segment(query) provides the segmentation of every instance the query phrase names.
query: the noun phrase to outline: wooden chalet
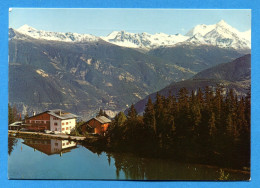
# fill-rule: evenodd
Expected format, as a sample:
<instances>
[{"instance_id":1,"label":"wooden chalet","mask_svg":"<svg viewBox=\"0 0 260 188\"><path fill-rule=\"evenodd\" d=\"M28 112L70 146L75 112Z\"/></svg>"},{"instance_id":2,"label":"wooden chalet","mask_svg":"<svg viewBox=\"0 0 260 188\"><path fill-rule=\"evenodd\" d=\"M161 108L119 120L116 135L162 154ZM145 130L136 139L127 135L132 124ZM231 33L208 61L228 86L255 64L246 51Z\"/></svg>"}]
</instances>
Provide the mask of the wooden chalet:
<instances>
[{"instance_id":1,"label":"wooden chalet","mask_svg":"<svg viewBox=\"0 0 260 188\"><path fill-rule=\"evenodd\" d=\"M104 135L106 132L111 122L112 121L104 116L99 116L94 118L93 118L81 125L81 128L82 132L94 133L95 134Z\"/></svg>"}]
</instances>

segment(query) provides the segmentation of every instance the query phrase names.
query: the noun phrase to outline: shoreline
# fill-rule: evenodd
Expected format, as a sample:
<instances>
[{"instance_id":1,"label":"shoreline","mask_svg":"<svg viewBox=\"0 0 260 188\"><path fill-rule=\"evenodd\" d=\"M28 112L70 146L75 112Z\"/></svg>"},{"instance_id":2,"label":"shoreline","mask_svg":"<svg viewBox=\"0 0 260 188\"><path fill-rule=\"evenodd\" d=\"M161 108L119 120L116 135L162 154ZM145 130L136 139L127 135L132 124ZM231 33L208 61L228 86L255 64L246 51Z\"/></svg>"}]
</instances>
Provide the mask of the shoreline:
<instances>
[{"instance_id":1,"label":"shoreline","mask_svg":"<svg viewBox=\"0 0 260 188\"><path fill-rule=\"evenodd\" d=\"M63 136L63 134L59 134L55 135L56 134L50 134L39 132L28 132L20 131L8 130L8 136L14 134L16 135L14 137L22 135L20 136L26 136L28 139L28 137L35 138L37 135L37 138L41 138L52 139L50 138L59 139L65 139L78 141L82 141L86 139L87 139L87 137L79 136L72 136L64 134Z\"/></svg>"}]
</instances>

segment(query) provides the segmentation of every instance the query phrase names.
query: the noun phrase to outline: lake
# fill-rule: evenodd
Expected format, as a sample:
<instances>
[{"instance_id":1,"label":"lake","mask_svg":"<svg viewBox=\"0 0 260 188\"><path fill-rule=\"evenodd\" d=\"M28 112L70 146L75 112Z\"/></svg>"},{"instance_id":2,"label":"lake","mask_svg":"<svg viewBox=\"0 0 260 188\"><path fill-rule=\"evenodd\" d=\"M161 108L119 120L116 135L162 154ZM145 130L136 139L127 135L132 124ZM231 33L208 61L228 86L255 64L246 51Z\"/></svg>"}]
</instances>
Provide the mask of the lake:
<instances>
[{"instance_id":1,"label":"lake","mask_svg":"<svg viewBox=\"0 0 260 188\"><path fill-rule=\"evenodd\" d=\"M141 157L136 154L126 153L101 152L93 148L84 146L72 141L65 140L43 139L31 139L11 138L8 138L8 175L10 179L108 179L131 180L217 180L220 176L220 170L219 168L202 165L180 163L169 159L164 159ZM248 180L251 175L237 171L230 171L224 170L224 174L229 176L229 180Z\"/></svg>"}]
</instances>

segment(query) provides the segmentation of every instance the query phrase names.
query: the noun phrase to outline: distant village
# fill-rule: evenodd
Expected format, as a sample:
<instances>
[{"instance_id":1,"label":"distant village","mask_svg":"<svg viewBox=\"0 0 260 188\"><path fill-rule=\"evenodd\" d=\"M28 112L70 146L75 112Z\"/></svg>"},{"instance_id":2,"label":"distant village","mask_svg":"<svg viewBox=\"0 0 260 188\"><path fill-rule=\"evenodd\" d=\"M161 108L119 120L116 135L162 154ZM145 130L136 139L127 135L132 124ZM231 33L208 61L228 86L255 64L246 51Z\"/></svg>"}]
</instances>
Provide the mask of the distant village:
<instances>
[{"instance_id":1,"label":"distant village","mask_svg":"<svg viewBox=\"0 0 260 188\"><path fill-rule=\"evenodd\" d=\"M80 123L79 127L76 127L77 123L78 116L69 112L65 112L64 110L58 109L53 110L48 110L38 114L33 113L33 116L24 118L24 120L11 123L8 127L9 130L30 131L31 132L43 132L51 134L65 134L70 135L76 128L82 132L97 135L105 135L111 123L111 120L104 116L105 112L103 115L102 111L95 117L85 122Z\"/></svg>"}]
</instances>

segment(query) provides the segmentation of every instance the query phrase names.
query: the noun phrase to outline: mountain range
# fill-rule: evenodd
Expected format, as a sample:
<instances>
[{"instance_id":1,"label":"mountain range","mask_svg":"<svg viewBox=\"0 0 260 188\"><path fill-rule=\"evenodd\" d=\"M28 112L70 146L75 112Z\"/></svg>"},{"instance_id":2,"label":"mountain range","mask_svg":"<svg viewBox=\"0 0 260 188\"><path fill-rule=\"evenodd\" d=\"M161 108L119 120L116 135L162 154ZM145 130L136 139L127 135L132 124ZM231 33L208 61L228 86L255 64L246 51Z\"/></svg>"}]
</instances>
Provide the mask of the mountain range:
<instances>
[{"instance_id":1,"label":"mountain range","mask_svg":"<svg viewBox=\"0 0 260 188\"><path fill-rule=\"evenodd\" d=\"M243 56L232 61L227 63L223 63L213 67L200 72L191 78L184 81L176 82L169 85L158 92L160 95L167 96L169 95L169 93L173 94L176 96L178 95L178 91L182 88L186 88L189 92L194 91L196 95L199 88L203 90L207 86L211 87L213 90L218 86L216 85L221 85L223 88L224 95L229 89L233 89L234 93L238 95L239 97L244 96L250 91L251 83L251 54L246 54L248 55ZM156 100L156 92L149 95L145 99L138 101L135 105L135 109L136 107L138 113L142 113L144 110L149 97L154 101Z\"/></svg>"},{"instance_id":2,"label":"mountain range","mask_svg":"<svg viewBox=\"0 0 260 188\"><path fill-rule=\"evenodd\" d=\"M29 36L36 39L41 39L57 41L70 42L94 42L102 39L110 43L124 47L139 48L148 50L164 46L171 46L187 44L188 45L194 44L195 45L211 45L220 47L225 48L233 48L239 50L251 49L251 30L241 32L227 24L224 20L222 20L216 24L210 25L200 24L191 29L186 35L177 34L171 35L163 33L150 34L145 32L141 33L132 33L124 31L114 31L108 35L99 37L89 34L68 33L55 32L41 31L27 25L24 25L16 31Z\"/></svg>"},{"instance_id":3,"label":"mountain range","mask_svg":"<svg viewBox=\"0 0 260 188\"><path fill-rule=\"evenodd\" d=\"M160 34L151 35L146 33L125 36L126 32L114 32L106 37L99 37L88 34L65 33L40 31L26 25L16 30L9 28L9 102L13 105L15 104L22 113L40 112L48 109L61 108L80 115L84 120L93 117L100 108L104 109L112 116L118 111L126 109L131 103L135 103L149 95L172 84L189 79L199 72L222 63L229 62L250 52L250 38L247 33L241 33L222 21L214 25L208 26L198 25L184 36ZM189 39L198 35L204 36L203 42L199 43ZM224 32L224 28L231 32ZM197 29L201 27L210 29ZM215 32L218 36L211 34ZM222 37L232 37L227 39Z\"/></svg>"}]
</instances>

